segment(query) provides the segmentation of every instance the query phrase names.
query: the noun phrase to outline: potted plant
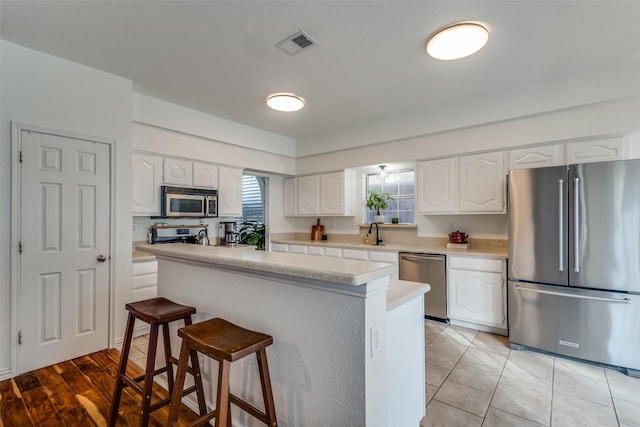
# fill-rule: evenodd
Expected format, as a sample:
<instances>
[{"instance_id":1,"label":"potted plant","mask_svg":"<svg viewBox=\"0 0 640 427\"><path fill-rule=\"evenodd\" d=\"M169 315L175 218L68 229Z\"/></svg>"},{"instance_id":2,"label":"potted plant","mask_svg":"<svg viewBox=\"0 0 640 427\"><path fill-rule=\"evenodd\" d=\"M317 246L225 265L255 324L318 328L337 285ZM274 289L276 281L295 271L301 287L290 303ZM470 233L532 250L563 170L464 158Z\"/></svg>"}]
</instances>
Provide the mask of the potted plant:
<instances>
[{"instance_id":1,"label":"potted plant","mask_svg":"<svg viewBox=\"0 0 640 427\"><path fill-rule=\"evenodd\" d=\"M387 201L394 199L390 194L379 189L376 191L367 190L367 196L366 205L369 210L375 210L376 214L374 217L374 222L379 223L383 223L384 219L381 213L381 211L387 208Z\"/></svg>"},{"instance_id":2,"label":"potted plant","mask_svg":"<svg viewBox=\"0 0 640 427\"><path fill-rule=\"evenodd\" d=\"M255 221L245 221L240 224L239 235L239 244L245 244L252 245L256 246L256 250L265 251L265 224Z\"/></svg>"}]
</instances>

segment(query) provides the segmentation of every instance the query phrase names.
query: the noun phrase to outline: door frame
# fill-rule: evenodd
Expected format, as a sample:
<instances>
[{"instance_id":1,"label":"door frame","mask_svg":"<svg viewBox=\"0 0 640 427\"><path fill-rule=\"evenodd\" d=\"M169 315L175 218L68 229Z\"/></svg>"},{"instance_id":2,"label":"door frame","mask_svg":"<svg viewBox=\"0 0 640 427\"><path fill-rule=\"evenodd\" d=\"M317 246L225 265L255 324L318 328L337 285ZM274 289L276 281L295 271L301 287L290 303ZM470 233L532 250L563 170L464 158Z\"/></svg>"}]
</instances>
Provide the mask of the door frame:
<instances>
[{"instance_id":1,"label":"door frame","mask_svg":"<svg viewBox=\"0 0 640 427\"><path fill-rule=\"evenodd\" d=\"M22 221L21 222L22 169L19 165L23 131L35 132L68 138L90 141L107 144L109 148L109 199L110 203L109 212L109 279L108 284L109 292L107 347L111 346L114 335L115 314L114 310L115 292L114 280L116 272L116 257L112 255L115 247L115 197L116 141L112 139L17 122L11 121L11 128L11 165L12 173L11 196L11 247L10 251L11 281L10 363L11 369L10 378L18 375L18 332L20 328L20 280L20 257L19 246Z\"/></svg>"}]
</instances>

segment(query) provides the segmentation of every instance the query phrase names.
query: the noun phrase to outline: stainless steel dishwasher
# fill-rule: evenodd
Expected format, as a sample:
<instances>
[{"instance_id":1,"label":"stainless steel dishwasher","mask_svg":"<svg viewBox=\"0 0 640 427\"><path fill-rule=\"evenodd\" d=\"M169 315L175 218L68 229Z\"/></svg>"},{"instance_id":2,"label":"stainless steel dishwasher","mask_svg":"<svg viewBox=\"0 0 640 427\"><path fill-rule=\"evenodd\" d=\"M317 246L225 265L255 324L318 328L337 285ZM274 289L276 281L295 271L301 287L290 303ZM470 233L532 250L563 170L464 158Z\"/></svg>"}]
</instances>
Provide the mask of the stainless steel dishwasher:
<instances>
[{"instance_id":1,"label":"stainless steel dishwasher","mask_svg":"<svg viewBox=\"0 0 640 427\"><path fill-rule=\"evenodd\" d=\"M399 257L399 279L403 280L426 283L431 286L430 292L426 293L424 301L425 317L448 322L447 313L446 261L445 255L400 252Z\"/></svg>"}]
</instances>

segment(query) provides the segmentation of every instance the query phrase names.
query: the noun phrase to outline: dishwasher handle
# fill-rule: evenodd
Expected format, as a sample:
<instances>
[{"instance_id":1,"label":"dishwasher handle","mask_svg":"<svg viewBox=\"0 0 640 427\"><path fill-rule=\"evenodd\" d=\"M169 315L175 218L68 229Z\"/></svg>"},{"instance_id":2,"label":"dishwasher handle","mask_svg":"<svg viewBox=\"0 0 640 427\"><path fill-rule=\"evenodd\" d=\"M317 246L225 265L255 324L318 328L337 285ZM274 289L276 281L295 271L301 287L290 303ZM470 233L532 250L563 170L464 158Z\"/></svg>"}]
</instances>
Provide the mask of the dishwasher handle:
<instances>
[{"instance_id":1,"label":"dishwasher handle","mask_svg":"<svg viewBox=\"0 0 640 427\"><path fill-rule=\"evenodd\" d=\"M427 259L430 260L440 260L444 261L445 257L445 255L436 255L422 254L418 254L400 253L400 258L404 259L423 260Z\"/></svg>"}]
</instances>

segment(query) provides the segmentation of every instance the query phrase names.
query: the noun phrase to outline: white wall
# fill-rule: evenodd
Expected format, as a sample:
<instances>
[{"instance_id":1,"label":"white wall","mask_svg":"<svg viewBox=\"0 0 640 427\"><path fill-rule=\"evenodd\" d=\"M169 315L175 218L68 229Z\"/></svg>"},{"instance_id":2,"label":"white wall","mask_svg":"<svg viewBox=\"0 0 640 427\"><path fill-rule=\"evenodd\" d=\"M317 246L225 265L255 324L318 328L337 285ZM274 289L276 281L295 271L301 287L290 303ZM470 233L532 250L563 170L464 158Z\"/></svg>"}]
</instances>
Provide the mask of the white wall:
<instances>
[{"instance_id":1,"label":"white wall","mask_svg":"<svg viewBox=\"0 0 640 427\"><path fill-rule=\"evenodd\" d=\"M545 81L534 81L528 85L465 99L456 99L446 104L426 110L420 110L333 132L319 134L297 141L297 153L299 157L310 156L324 152L414 138L507 120L512 120L554 111L560 111L584 105L596 104L611 100L640 95L640 59L637 58L623 66L592 70L583 70L579 73L559 76Z\"/></svg>"},{"instance_id":2,"label":"white wall","mask_svg":"<svg viewBox=\"0 0 640 427\"><path fill-rule=\"evenodd\" d=\"M64 131L96 136L116 141L114 154L115 172L115 190L118 198L114 207L115 246L112 250L112 263L115 273L112 282L118 289L115 306L124 307L124 302L130 297L131 269L131 181L132 161L131 130L131 105L132 83L125 79L15 45L4 41L0 41L1 72L0 89L1 106L0 115L1 136L0 143L0 200L4 201L0 207L0 379L9 375L11 348L9 344L15 342L16 331L10 331L12 310L11 304L10 261L15 252L10 247L11 225L11 167L11 121ZM117 316L114 329L119 332L124 330L123 316Z\"/></svg>"}]
</instances>

